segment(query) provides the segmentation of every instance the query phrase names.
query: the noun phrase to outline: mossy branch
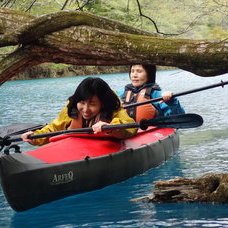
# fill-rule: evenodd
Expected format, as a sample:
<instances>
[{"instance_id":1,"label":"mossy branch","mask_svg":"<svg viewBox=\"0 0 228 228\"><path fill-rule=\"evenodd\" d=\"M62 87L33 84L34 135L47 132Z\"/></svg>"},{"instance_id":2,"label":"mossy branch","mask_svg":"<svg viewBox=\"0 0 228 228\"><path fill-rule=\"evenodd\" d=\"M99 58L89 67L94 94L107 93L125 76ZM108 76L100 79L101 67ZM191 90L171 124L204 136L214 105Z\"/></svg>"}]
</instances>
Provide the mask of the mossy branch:
<instances>
[{"instance_id":1,"label":"mossy branch","mask_svg":"<svg viewBox=\"0 0 228 228\"><path fill-rule=\"evenodd\" d=\"M118 22L84 12L64 11L45 15L38 18L33 17L24 13L0 8L0 31L2 35L0 37L0 46L17 45L18 49L7 56L2 58L0 62L0 83L2 84L10 78L29 67L45 62L64 63L76 65L127 65L137 63L151 63L164 66L174 66L194 73L201 76L213 76L223 74L228 72L228 40L219 41L176 39L155 36L143 31L135 29Z\"/></svg>"}]
</instances>

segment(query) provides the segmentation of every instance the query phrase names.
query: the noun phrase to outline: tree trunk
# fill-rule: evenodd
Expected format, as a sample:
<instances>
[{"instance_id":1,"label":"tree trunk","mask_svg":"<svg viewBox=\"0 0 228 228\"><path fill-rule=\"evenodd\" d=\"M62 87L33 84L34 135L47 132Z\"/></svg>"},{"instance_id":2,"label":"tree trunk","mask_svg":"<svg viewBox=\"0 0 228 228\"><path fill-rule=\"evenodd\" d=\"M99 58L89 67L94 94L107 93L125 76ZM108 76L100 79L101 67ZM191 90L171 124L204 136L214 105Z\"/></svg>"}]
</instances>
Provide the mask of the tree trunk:
<instances>
[{"instance_id":1,"label":"tree trunk","mask_svg":"<svg viewBox=\"0 0 228 228\"><path fill-rule=\"evenodd\" d=\"M156 65L169 66L174 66L194 73L201 76L215 76L228 72L228 41L211 41L201 40L175 39L166 38L151 34L102 17L82 12L69 11L50 14L37 18L31 16L20 12L14 11L4 8L0 8L0 32L1 30L0 43L0 47L14 46L18 47L15 51L3 57L0 63L0 85L15 75L29 67L46 62L65 63L76 65L125 65L137 63L151 63Z\"/></svg>"}]
</instances>

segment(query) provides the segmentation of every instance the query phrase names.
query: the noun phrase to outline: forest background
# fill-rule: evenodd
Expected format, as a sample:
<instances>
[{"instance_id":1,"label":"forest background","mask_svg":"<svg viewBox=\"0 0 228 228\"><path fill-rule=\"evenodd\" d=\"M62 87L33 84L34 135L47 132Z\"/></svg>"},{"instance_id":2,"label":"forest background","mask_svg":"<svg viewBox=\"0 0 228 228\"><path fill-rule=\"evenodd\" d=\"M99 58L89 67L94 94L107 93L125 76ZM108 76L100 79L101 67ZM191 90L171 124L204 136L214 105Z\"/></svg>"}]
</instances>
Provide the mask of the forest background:
<instances>
[{"instance_id":1,"label":"forest background","mask_svg":"<svg viewBox=\"0 0 228 228\"><path fill-rule=\"evenodd\" d=\"M0 1L1 7L6 7L26 12L32 15L39 16L50 13L57 12L61 10L79 10L106 17L143 30L167 37L174 37L190 39L195 39L224 40L228 38L228 0L139 0L52 0L23 0L5 1ZM12 80L57 77L111 73L128 72L128 66L80 66L63 64L46 63L32 67L12 78ZM3 49L0 54L4 56L4 52L8 52L11 50Z\"/></svg>"}]
</instances>

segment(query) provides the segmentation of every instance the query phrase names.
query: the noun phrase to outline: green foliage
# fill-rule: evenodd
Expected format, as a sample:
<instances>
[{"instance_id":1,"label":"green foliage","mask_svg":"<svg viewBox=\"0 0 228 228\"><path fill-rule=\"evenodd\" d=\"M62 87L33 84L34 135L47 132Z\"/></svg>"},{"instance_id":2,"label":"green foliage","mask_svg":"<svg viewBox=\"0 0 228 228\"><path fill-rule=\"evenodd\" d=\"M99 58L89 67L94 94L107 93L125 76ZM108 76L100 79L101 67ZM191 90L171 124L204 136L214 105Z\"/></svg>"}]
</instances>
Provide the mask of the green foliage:
<instances>
[{"instance_id":1,"label":"green foliage","mask_svg":"<svg viewBox=\"0 0 228 228\"><path fill-rule=\"evenodd\" d=\"M227 15L228 11L228 3L224 0L220 0L221 4L219 4L212 0L181 0L183 1L175 0L139 0L140 3L142 14L152 19L156 24L160 32L167 34L182 34L178 37L196 39L208 39L214 36L217 29L216 38L221 39L228 35L227 32L228 25L227 18L223 15ZM117 0L119 1L111 0L95 0L87 9L89 12L106 17L123 22L124 23L148 31L156 32L155 28L151 20L139 16L139 9L136 0ZM222 5L222 1L225 3Z\"/></svg>"},{"instance_id":2,"label":"green foliage","mask_svg":"<svg viewBox=\"0 0 228 228\"><path fill-rule=\"evenodd\" d=\"M138 0L140 4L142 14L152 19L156 24L160 32L167 34L182 34L178 36L182 38L199 39L211 39L209 38L223 39L227 37L228 22L227 18L228 12L228 4L227 0L221 0L217 1L213 0L152 0ZM71 1L61 0L36 0L32 6L33 1L29 0L18 0L10 1L6 0L2 2L10 2L7 6L18 10L25 11L29 10L28 12L37 16L53 12L60 11L64 5L64 10L77 10L79 6L82 6L87 3L82 10L122 22L128 25L152 32L157 32L152 22L148 18L140 17L139 9L136 0L86 0Z\"/></svg>"}]
</instances>

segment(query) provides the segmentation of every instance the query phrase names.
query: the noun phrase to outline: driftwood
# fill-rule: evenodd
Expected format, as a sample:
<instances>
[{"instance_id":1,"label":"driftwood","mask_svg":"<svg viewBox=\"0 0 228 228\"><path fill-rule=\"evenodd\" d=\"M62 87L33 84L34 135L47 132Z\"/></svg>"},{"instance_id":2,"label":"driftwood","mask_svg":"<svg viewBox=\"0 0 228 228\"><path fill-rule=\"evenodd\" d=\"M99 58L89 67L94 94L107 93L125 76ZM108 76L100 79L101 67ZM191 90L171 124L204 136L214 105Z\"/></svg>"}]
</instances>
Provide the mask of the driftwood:
<instances>
[{"instance_id":1,"label":"driftwood","mask_svg":"<svg viewBox=\"0 0 228 228\"><path fill-rule=\"evenodd\" d=\"M175 179L164 181L159 181L155 183L153 194L135 199L131 200L132 202L139 201L157 203L169 203L188 202L211 203L228 203L228 174L207 174L203 176L195 179L192 179L179 177Z\"/></svg>"}]
</instances>

